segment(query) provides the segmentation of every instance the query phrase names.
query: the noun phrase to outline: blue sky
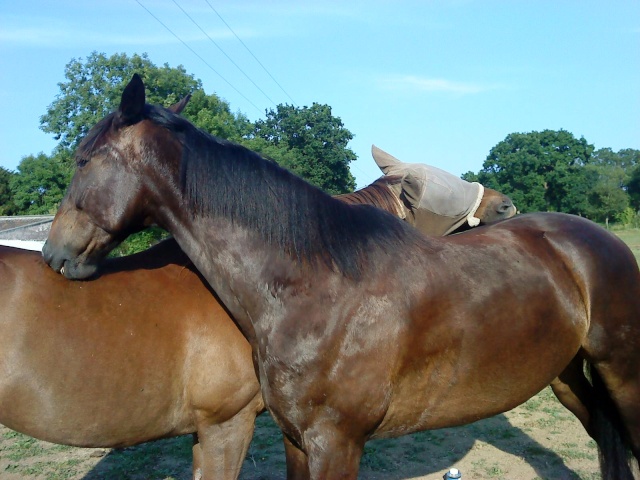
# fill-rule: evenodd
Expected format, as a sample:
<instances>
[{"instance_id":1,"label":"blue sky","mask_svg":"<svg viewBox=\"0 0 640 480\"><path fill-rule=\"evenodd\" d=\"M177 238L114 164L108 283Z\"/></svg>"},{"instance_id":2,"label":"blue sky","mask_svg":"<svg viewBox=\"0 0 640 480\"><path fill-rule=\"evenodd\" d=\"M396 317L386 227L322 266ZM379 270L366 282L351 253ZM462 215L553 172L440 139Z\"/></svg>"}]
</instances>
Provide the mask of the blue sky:
<instances>
[{"instance_id":1,"label":"blue sky","mask_svg":"<svg viewBox=\"0 0 640 480\"><path fill-rule=\"evenodd\" d=\"M65 66L72 58L85 58L93 51L106 53L147 53L154 64L182 65L203 82L206 93L216 93L253 120L264 117L264 110L293 100L297 106L326 103L356 137L349 145L359 158L351 167L360 188L381 176L369 155L372 142L405 162L424 162L458 174L480 170L489 150L511 133L564 129L600 148L640 148L640 2L633 0L594 1L588 0L521 1L515 0L385 1L193 0L29 1L0 3L0 119L0 165L14 170L23 156L51 151L56 141L39 129L39 119L59 92ZM280 89L223 23L213 7L287 92ZM140 3L188 44L188 49L140 5ZM251 78L251 82L221 53L216 44ZM205 31L206 35L184 14L180 7Z\"/></svg>"}]
</instances>

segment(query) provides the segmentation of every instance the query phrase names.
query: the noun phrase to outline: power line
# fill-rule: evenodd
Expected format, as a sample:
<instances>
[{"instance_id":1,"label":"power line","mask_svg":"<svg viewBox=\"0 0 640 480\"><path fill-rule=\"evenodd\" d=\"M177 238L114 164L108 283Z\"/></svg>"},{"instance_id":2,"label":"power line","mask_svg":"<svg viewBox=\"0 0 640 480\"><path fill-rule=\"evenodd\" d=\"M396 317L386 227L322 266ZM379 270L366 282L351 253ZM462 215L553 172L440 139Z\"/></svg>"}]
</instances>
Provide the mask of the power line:
<instances>
[{"instance_id":1,"label":"power line","mask_svg":"<svg viewBox=\"0 0 640 480\"><path fill-rule=\"evenodd\" d=\"M191 21L220 51L260 92L275 106L277 105L241 68L222 48L218 43L214 41L202 27L180 6L176 0L173 0L173 2Z\"/></svg>"},{"instance_id":2,"label":"power line","mask_svg":"<svg viewBox=\"0 0 640 480\"><path fill-rule=\"evenodd\" d=\"M168 31L186 47L197 57L210 69L216 74L236 92L244 99L250 104L258 111L262 114L264 112L258 107L216 70L201 56L157 17L149 10L138 0L134 0Z\"/></svg>"},{"instance_id":3,"label":"power line","mask_svg":"<svg viewBox=\"0 0 640 480\"><path fill-rule=\"evenodd\" d=\"M218 12L211 4L209 0L205 0L206 2L212 10L228 28L249 53L263 69L276 84L285 94L292 102L294 106L298 106L296 103L288 93L273 76L268 70L253 53L249 48L223 18Z\"/></svg>"}]
</instances>

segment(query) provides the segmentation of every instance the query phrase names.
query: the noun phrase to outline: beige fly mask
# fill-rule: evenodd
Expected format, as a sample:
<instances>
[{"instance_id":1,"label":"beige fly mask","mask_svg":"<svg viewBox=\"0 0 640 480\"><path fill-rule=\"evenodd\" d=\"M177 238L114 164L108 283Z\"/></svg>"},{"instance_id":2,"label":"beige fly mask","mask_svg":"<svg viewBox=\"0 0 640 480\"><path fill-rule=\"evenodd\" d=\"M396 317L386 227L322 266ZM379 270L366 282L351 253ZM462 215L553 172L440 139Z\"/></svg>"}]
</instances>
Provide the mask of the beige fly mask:
<instances>
[{"instance_id":1,"label":"beige fly mask","mask_svg":"<svg viewBox=\"0 0 640 480\"><path fill-rule=\"evenodd\" d=\"M459 227L466 221L471 227L479 225L480 220L474 216L481 202L484 192L484 187L476 182L471 183L433 166L416 163L404 163L373 145L372 154L375 161L385 175L393 175L402 177L400 197L410 211L414 225L428 224L435 235L447 235Z\"/></svg>"}]
</instances>

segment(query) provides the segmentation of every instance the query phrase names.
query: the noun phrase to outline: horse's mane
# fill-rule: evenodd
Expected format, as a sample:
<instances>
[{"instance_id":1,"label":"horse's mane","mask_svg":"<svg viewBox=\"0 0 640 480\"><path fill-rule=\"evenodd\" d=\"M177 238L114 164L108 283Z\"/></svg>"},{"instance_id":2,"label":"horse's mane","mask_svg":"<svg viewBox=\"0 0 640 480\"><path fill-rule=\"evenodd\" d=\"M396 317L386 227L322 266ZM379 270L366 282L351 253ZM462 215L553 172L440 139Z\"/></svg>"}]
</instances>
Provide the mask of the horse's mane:
<instances>
[{"instance_id":1,"label":"horse's mane","mask_svg":"<svg viewBox=\"0 0 640 480\"><path fill-rule=\"evenodd\" d=\"M373 205L381 209L391 213L397 213L400 205L398 199L389 187L401 183L401 176L395 175L389 175L380 177L368 186L354 192L334 196L334 197L348 204L364 204Z\"/></svg>"},{"instance_id":2,"label":"horse's mane","mask_svg":"<svg viewBox=\"0 0 640 480\"><path fill-rule=\"evenodd\" d=\"M101 140L105 137L105 135L110 129L116 114L116 112L112 112L99 121L96 125L92 127L77 147L75 154L76 163L80 165L84 161L88 161L94 152L100 145Z\"/></svg>"},{"instance_id":3,"label":"horse's mane","mask_svg":"<svg viewBox=\"0 0 640 480\"><path fill-rule=\"evenodd\" d=\"M395 253L409 243L426 243L421 235L405 223L392 215L369 205L349 205L332 197L281 167L240 145L217 138L197 128L185 119L163 107L147 105L143 116L176 135L182 146L180 185L188 203L198 214L227 217L236 224L254 230L267 244L275 246L301 261L314 265L320 260L330 267L351 278L360 278L366 265L374 261L378 252ZM97 143L95 137L90 143Z\"/></svg>"}]
</instances>

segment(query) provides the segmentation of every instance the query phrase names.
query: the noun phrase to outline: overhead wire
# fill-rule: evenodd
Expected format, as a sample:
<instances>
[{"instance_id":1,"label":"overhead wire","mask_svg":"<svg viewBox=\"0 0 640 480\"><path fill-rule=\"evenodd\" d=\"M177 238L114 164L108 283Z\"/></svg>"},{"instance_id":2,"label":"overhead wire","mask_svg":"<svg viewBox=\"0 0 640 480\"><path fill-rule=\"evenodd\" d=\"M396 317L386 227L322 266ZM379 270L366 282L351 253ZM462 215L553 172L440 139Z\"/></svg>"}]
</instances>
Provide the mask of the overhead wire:
<instances>
[{"instance_id":1,"label":"overhead wire","mask_svg":"<svg viewBox=\"0 0 640 480\"><path fill-rule=\"evenodd\" d=\"M258 107L210 64L190 46L145 6L139 0L135 0L145 11L187 48L230 87L259 112L265 113ZM262 63L212 5L208 0L204 0L208 5L243 46L267 74L291 101L295 107L299 107L295 101ZM176 1L172 1L189 19L200 30L255 87L273 104L277 105L236 63ZM351 166L363 173L364 173L354 162Z\"/></svg>"},{"instance_id":2,"label":"overhead wire","mask_svg":"<svg viewBox=\"0 0 640 480\"><path fill-rule=\"evenodd\" d=\"M196 27L209 39L212 44L216 46L221 53L252 83L275 107L276 103L256 84L242 68L238 65L210 35L188 14L179 4L176 0L172 1Z\"/></svg>"},{"instance_id":3,"label":"overhead wire","mask_svg":"<svg viewBox=\"0 0 640 480\"><path fill-rule=\"evenodd\" d=\"M175 33L163 22L148 9L138 0L135 0L145 11L157 21L178 40L186 47L197 57L210 69L217 75L238 94L258 111L262 114L264 112L258 107L248 98L241 92L212 66L201 56L183 40Z\"/></svg>"},{"instance_id":4,"label":"overhead wire","mask_svg":"<svg viewBox=\"0 0 640 480\"><path fill-rule=\"evenodd\" d=\"M298 106L291 96L289 94L255 55L231 27L220 14L211 4L209 0L205 0L211 9L219 18L242 45L260 66L289 99L290 99L294 106Z\"/></svg>"},{"instance_id":5,"label":"overhead wire","mask_svg":"<svg viewBox=\"0 0 640 480\"><path fill-rule=\"evenodd\" d=\"M260 61L253 53L249 48L242 40L225 20L217 10L212 5L209 0L205 0L205 1L211 9L225 25L229 30L243 46L274 82L283 92L291 101L295 107L299 107L293 99L288 93L273 76L269 71ZM362 175L367 174L354 162L348 167L357 169ZM176 0L172 0L176 3L177 5ZM235 62L231 62L235 64Z\"/></svg>"}]
</instances>

